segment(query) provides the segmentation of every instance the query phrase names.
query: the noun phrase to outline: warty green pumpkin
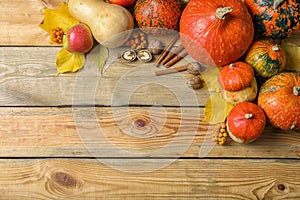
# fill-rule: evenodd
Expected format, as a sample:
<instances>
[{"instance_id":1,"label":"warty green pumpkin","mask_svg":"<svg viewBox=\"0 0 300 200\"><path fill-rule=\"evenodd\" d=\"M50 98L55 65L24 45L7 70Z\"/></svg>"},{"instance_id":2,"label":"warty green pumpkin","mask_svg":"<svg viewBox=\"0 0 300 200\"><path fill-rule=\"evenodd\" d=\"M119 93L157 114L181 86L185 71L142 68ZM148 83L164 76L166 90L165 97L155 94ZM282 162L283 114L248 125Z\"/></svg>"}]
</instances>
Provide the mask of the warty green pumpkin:
<instances>
[{"instance_id":1,"label":"warty green pumpkin","mask_svg":"<svg viewBox=\"0 0 300 200\"><path fill-rule=\"evenodd\" d=\"M271 77L280 72L283 71L286 64L286 55L284 50L279 43L275 40L267 38L268 39L264 38L265 39L259 39L254 41L249 48L245 56L245 62L252 66L254 68L256 75L260 76L264 78L268 78Z\"/></svg>"},{"instance_id":2,"label":"warty green pumpkin","mask_svg":"<svg viewBox=\"0 0 300 200\"><path fill-rule=\"evenodd\" d=\"M245 0L245 4L246 4L252 16L255 27L257 32L263 36L270 37L277 39L283 39L291 36L294 31L300 28L300 0Z\"/></svg>"}]
</instances>

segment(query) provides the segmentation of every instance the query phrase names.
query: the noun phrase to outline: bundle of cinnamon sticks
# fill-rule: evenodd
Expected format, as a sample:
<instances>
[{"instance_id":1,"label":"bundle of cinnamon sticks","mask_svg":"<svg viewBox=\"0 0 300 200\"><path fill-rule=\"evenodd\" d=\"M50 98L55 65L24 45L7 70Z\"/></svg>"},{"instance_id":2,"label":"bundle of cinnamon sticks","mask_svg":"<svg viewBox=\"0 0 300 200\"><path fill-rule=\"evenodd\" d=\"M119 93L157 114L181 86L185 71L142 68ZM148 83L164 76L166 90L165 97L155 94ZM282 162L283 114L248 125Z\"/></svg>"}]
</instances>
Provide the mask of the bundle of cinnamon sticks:
<instances>
[{"instance_id":1,"label":"bundle of cinnamon sticks","mask_svg":"<svg viewBox=\"0 0 300 200\"><path fill-rule=\"evenodd\" d=\"M180 61L183 58L188 55L188 54L182 45L181 43L179 46L177 46L172 52L171 50L174 46L179 37L179 34L176 34L175 36L166 47L159 56L155 62L155 66L163 65L167 68L169 68L173 65ZM156 75L163 75L176 72L183 71L187 69L183 66L179 67L170 69L162 70L156 72Z\"/></svg>"}]
</instances>

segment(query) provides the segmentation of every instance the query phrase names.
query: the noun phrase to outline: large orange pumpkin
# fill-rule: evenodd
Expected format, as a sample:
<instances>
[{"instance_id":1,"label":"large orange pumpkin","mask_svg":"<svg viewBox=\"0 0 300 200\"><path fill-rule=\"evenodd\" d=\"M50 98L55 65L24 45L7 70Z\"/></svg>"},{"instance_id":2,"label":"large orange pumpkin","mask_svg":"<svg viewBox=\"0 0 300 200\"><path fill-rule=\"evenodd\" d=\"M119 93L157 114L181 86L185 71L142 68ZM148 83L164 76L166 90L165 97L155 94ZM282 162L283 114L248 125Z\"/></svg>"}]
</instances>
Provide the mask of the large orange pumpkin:
<instances>
[{"instance_id":1,"label":"large orange pumpkin","mask_svg":"<svg viewBox=\"0 0 300 200\"><path fill-rule=\"evenodd\" d=\"M222 66L235 61L243 55L251 44L254 34L254 27L251 16L245 4L240 0L209 0L205 1L201 0L192 0L187 5L183 11L180 21L180 27L179 25L183 45L187 51L192 57L200 62L208 64L214 64L209 60L213 60L216 65Z\"/></svg>"},{"instance_id":2,"label":"large orange pumpkin","mask_svg":"<svg viewBox=\"0 0 300 200\"><path fill-rule=\"evenodd\" d=\"M135 5L134 10L134 16L136 20L138 27L142 29L144 32L149 33L156 35L158 34L163 35L169 32L169 30L173 30L177 29L180 16L181 12L181 4L179 0L138 0Z\"/></svg>"},{"instance_id":3,"label":"large orange pumpkin","mask_svg":"<svg viewBox=\"0 0 300 200\"><path fill-rule=\"evenodd\" d=\"M284 72L276 75L267 80L261 87L258 97L258 104L265 112L270 123L276 127L287 130L290 129L300 129L300 73Z\"/></svg>"}]
</instances>

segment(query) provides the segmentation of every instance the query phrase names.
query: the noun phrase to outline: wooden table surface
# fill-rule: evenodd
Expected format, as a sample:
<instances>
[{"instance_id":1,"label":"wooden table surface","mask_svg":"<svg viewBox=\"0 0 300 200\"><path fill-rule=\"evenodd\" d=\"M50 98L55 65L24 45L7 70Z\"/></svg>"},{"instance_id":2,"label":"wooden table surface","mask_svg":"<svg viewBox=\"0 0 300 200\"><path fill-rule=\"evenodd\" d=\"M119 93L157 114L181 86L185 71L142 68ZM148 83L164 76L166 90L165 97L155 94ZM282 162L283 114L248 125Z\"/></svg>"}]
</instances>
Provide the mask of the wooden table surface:
<instances>
[{"instance_id":1,"label":"wooden table surface","mask_svg":"<svg viewBox=\"0 0 300 200\"><path fill-rule=\"evenodd\" d=\"M192 91L183 84L185 72L177 74L158 77L153 76L154 69L140 63L123 65L119 63L113 65L99 78L100 73L88 67L78 73L57 75L55 60L60 47L49 45L48 34L38 27L43 18L44 7L54 8L61 4L62 0L32 0L26 1L12 0L8 1L0 0L0 17L0 83L0 199L175 199L300 199L300 131L283 131L269 126L258 140L248 145L241 145L232 142L224 146L214 145L210 139L210 124L203 122L205 101L210 94L204 89ZM299 33L290 40L300 45Z\"/></svg>"}]
</instances>

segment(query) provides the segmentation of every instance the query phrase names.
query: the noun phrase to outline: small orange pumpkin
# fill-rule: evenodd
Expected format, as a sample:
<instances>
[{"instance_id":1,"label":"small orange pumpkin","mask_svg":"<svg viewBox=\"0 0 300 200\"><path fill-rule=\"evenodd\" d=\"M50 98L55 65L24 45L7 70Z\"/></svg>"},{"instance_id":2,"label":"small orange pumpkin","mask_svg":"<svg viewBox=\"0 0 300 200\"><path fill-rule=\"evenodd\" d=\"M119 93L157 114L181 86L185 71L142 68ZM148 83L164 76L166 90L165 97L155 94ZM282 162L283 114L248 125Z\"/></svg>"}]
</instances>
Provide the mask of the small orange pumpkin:
<instances>
[{"instance_id":1,"label":"small orange pumpkin","mask_svg":"<svg viewBox=\"0 0 300 200\"><path fill-rule=\"evenodd\" d=\"M237 91L242 89L250 85L251 82L254 77L254 71L252 67L248 64L244 62L238 61L240 62L235 62L225 66L221 69L219 74L218 76L218 80L221 85L225 90L230 91Z\"/></svg>"},{"instance_id":2,"label":"small orange pumpkin","mask_svg":"<svg viewBox=\"0 0 300 200\"><path fill-rule=\"evenodd\" d=\"M264 111L270 123L274 126L283 129L287 130L292 129L300 129L300 73L284 72L279 74L278 74L269 79L261 86L258 97L258 104Z\"/></svg>"},{"instance_id":3,"label":"small orange pumpkin","mask_svg":"<svg viewBox=\"0 0 300 200\"><path fill-rule=\"evenodd\" d=\"M243 102L236 104L228 114L226 123L229 136L236 142L245 144L253 141L259 137L263 131L265 127L266 123L266 119L265 115L263 111L260 107L253 103L249 102Z\"/></svg>"}]
</instances>

